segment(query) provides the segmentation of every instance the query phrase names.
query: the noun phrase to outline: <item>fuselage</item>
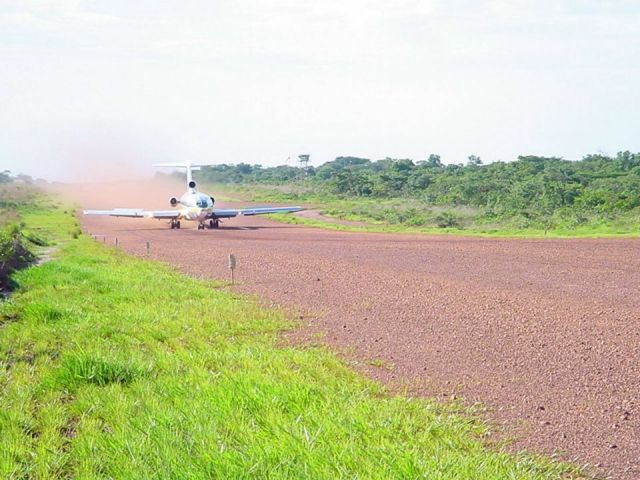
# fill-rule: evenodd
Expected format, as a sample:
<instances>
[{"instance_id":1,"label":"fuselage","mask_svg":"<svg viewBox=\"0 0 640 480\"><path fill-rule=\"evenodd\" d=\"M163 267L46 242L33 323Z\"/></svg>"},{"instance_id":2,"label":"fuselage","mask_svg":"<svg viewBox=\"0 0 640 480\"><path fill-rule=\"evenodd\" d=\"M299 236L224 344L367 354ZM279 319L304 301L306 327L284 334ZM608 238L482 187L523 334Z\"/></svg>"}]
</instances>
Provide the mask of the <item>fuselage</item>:
<instances>
[{"instance_id":1,"label":"fuselage","mask_svg":"<svg viewBox=\"0 0 640 480\"><path fill-rule=\"evenodd\" d=\"M203 222L208 218L210 218L214 207L214 200L209 195L199 192L194 188L188 190L183 194L178 202L182 206L181 211L181 218L186 220Z\"/></svg>"}]
</instances>

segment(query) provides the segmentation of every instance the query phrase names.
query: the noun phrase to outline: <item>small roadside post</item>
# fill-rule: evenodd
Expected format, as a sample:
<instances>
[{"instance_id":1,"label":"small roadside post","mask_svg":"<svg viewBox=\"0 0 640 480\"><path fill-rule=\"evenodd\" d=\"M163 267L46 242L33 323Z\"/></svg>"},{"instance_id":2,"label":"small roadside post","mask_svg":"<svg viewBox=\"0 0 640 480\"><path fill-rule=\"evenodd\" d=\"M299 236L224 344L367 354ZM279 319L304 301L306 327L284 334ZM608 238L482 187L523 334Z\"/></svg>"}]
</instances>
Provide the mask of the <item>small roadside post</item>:
<instances>
[{"instance_id":1,"label":"small roadside post","mask_svg":"<svg viewBox=\"0 0 640 480\"><path fill-rule=\"evenodd\" d=\"M146 251L147 257L149 256L150 252L150 243L148 240L146 243Z\"/></svg>"},{"instance_id":2,"label":"small roadside post","mask_svg":"<svg viewBox=\"0 0 640 480\"><path fill-rule=\"evenodd\" d=\"M228 263L231 274L231 283L233 286L234 282L234 273L236 266L236 258L234 254L230 254L229 256Z\"/></svg>"}]
</instances>

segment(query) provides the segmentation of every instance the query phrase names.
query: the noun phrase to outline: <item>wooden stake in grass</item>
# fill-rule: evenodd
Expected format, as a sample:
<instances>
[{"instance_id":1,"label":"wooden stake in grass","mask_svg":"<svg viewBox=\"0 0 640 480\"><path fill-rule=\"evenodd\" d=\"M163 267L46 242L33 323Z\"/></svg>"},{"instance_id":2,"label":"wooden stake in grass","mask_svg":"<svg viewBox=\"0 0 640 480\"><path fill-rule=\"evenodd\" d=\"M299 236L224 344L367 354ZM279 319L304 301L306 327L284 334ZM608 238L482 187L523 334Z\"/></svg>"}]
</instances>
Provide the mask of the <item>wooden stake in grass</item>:
<instances>
[{"instance_id":1,"label":"wooden stake in grass","mask_svg":"<svg viewBox=\"0 0 640 480\"><path fill-rule=\"evenodd\" d=\"M231 272L231 283L233 286L234 282L234 273L236 266L236 258L234 254L230 254L229 257L229 268Z\"/></svg>"},{"instance_id":2,"label":"wooden stake in grass","mask_svg":"<svg viewBox=\"0 0 640 480\"><path fill-rule=\"evenodd\" d=\"M146 243L146 253L148 257L150 254L150 243L148 240Z\"/></svg>"}]
</instances>

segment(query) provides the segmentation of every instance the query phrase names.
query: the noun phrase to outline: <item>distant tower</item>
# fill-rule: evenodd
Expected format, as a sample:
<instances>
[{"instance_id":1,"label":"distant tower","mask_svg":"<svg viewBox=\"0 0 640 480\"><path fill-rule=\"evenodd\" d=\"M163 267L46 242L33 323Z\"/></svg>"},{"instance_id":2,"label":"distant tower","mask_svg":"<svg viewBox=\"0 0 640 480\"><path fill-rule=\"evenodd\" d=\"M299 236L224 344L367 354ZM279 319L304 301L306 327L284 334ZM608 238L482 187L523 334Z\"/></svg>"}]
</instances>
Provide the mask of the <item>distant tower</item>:
<instances>
[{"instance_id":1,"label":"distant tower","mask_svg":"<svg viewBox=\"0 0 640 480\"><path fill-rule=\"evenodd\" d=\"M300 154L302 155L298 155L298 159L300 166L301 171L298 175L298 179L300 180L307 176L308 171L308 167L310 156L309 154Z\"/></svg>"},{"instance_id":2,"label":"distant tower","mask_svg":"<svg viewBox=\"0 0 640 480\"><path fill-rule=\"evenodd\" d=\"M310 158L310 154L302 154L298 156L300 166L303 170L307 170Z\"/></svg>"}]
</instances>

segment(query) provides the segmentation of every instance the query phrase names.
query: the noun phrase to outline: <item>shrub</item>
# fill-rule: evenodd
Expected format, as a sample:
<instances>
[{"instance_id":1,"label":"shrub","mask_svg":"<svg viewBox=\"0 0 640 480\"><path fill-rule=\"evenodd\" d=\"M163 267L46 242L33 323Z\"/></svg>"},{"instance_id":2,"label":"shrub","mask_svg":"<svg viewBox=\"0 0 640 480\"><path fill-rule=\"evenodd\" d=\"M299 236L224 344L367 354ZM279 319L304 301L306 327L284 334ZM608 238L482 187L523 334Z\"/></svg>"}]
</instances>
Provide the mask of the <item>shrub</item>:
<instances>
[{"instance_id":1,"label":"shrub","mask_svg":"<svg viewBox=\"0 0 640 480\"><path fill-rule=\"evenodd\" d=\"M9 286L9 275L17 269L33 261L35 257L28 249L25 244L25 240L18 225L12 224L0 231L0 289L7 289Z\"/></svg>"},{"instance_id":2,"label":"shrub","mask_svg":"<svg viewBox=\"0 0 640 480\"><path fill-rule=\"evenodd\" d=\"M450 228L459 226L458 220L454 213L449 211L445 211L435 216L436 225L440 228Z\"/></svg>"}]
</instances>

